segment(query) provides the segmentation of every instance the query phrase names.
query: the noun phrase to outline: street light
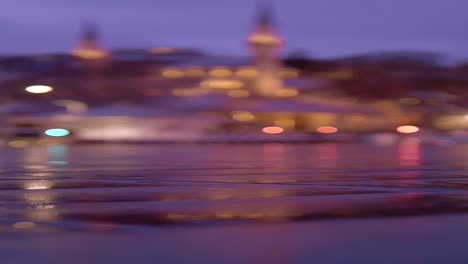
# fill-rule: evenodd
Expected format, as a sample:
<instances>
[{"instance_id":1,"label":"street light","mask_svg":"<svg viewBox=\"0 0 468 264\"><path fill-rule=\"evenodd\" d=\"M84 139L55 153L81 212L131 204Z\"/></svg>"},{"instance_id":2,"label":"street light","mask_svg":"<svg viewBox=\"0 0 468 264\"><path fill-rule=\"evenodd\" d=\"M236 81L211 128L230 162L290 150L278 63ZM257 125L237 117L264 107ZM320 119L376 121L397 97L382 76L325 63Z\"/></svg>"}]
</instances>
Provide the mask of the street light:
<instances>
[{"instance_id":1,"label":"street light","mask_svg":"<svg viewBox=\"0 0 468 264\"><path fill-rule=\"evenodd\" d=\"M33 85L26 88L25 89L27 92L35 94L41 94L50 92L54 89L52 87L44 85Z\"/></svg>"}]
</instances>

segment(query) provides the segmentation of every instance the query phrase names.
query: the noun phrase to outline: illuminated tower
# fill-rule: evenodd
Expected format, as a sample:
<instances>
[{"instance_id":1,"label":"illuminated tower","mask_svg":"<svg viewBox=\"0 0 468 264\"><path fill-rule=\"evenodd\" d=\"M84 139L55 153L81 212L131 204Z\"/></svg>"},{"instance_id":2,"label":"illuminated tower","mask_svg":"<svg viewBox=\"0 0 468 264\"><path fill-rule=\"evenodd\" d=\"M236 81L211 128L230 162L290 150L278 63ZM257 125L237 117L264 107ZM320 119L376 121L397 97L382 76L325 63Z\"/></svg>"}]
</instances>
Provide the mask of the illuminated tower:
<instances>
[{"instance_id":1,"label":"illuminated tower","mask_svg":"<svg viewBox=\"0 0 468 264\"><path fill-rule=\"evenodd\" d=\"M273 97L277 95L278 91L283 88L283 81L281 77L281 64L278 58L278 55L284 43L283 39L275 32L272 13L272 8L270 4L263 3L259 6L255 30L253 33L249 35L248 40L249 45L254 53L254 63L257 69L258 73L253 83L253 89L258 95Z\"/></svg>"},{"instance_id":2,"label":"illuminated tower","mask_svg":"<svg viewBox=\"0 0 468 264\"><path fill-rule=\"evenodd\" d=\"M82 59L91 60L98 60L103 59L109 57L109 52L108 52L100 46L97 30L97 28L94 24L88 23L83 26L82 35L77 47L72 51L72 55Z\"/></svg>"}]
</instances>

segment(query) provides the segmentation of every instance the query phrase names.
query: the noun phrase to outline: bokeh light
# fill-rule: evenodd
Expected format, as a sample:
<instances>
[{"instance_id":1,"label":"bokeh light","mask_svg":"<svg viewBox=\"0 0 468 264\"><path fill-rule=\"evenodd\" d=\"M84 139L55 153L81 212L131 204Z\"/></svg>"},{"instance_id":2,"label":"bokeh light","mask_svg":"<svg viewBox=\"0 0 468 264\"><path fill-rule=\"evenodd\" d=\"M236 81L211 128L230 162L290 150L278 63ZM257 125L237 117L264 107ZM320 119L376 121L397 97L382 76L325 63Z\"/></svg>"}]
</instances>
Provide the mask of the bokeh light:
<instances>
[{"instance_id":1,"label":"bokeh light","mask_svg":"<svg viewBox=\"0 0 468 264\"><path fill-rule=\"evenodd\" d=\"M47 93L53 91L53 88L51 86L43 85L34 85L27 87L25 90L30 93L36 94L40 94Z\"/></svg>"},{"instance_id":2,"label":"bokeh light","mask_svg":"<svg viewBox=\"0 0 468 264\"><path fill-rule=\"evenodd\" d=\"M316 131L323 134L331 134L339 132L337 131L339 130L335 127L329 126L322 126L324 127L319 127Z\"/></svg>"},{"instance_id":3,"label":"bokeh light","mask_svg":"<svg viewBox=\"0 0 468 264\"><path fill-rule=\"evenodd\" d=\"M271 126L269 127L264 127L262 131L267 134L280 134L284 132L284 129L280 127L276 126Z\"/></svg>"},{"instance_id":4,"label":"bokeh light","mask_svg":"<svg viewBox=\"0 0 468 264\"><path fill-rule=\"evenodd\" d=\"M45 131L45 134L52 137L62 137L70 135L70 131L66 129L60 128L56 128L52 129L49 129Z\"/></svg>"},{"instance_id":5,"label":"bokeh light","mask_svg":"<svg viewBox=\"0 0 468 264\"><path fill-rule=\"evenodd\" d=\"M401 126L396 129L399 133L408 134L410 134L418 132L420 130L419 128L415 126L405 125L406 126Z\"/></svg>"}]
</instances>

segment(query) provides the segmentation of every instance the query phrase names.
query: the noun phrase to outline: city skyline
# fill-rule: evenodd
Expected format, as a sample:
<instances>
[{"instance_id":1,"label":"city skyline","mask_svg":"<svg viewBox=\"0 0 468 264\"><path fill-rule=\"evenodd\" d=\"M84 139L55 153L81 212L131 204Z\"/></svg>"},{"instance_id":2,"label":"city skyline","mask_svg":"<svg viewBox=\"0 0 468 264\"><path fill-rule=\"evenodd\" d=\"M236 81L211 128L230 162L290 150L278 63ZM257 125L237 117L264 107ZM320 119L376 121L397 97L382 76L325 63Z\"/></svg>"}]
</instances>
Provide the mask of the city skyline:
<instances>
[{"instance_id":1,"label":"city skyline","mask_svg":"<svg viewBox=\"0 0 468 264\"><path fill-rule=\"evenodd\" d=\"M245 38L252 29L255 13L256 1L203 0L196 3L181 0L153 2L148 0L130 1L125 0L113 1L81 1L77 3L70 1L47 0L39 2L31 0L5 0L4 7L0 12L1 17L0 22L6 27L0 27L0 33L4 38L0 50L0 54L13 54L53 52L69 52L77 42L81 25L86 20L95 20L99 26L104 46L108 48L131 48L159 46L171 46L192 47L220 53L247 54ZM287 50L305 50L313 57L330 57L377 51L396 50L415 50L439 52L452 57L468 58L468 39L463 32L468 20L462 12L468 4L458 0L432 1L413 0L409 3L400 0L389 3L366 0L343 3L337 0L328 1L322 0L311 1L296 0L294 1L274 1L278 29L287 41ZM189 16L185 10L191 10Z\"/></svg>"}]
</instances>

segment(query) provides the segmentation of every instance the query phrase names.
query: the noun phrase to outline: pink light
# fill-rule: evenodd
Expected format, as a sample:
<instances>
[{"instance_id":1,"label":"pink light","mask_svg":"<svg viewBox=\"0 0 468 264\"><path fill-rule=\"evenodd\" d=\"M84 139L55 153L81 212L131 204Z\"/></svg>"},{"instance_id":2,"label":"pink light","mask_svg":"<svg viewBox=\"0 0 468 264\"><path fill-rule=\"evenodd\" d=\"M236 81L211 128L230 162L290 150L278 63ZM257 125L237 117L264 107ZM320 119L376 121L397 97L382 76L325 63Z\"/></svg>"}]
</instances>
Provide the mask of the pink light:
<instances>
[{"instance_id":1,"label":"pink light","mask_svg":"<svg viewBox=\"0 0 468 264\"><path fill-rule=\"evenodd\" d=\"M321 127L317 129L317 132L324 134L331 134L339 132L337 131L339 130L335 127L329 126L323 126L325 127Z\"/></svg>"},{"instance_id":2,"label":"pink light","mask_svg":"<svg viewBox=\"0 0 468 264\"><path fill-rule=\"evenodd\" d=\"M274 126L270 126L272 127L267 127L263 128L263 130L262 131L267 134L280 134L284 132L284 129L280 127Z\"/></svg>"},{"instance_id":3,"label":"pink light","mask_svg":"<svg viewBox=\"0 0 468 264\"><path fill-rule=\"evenodd\" d=\"M410 126L406 125L407 126L401 126L396 129L399 133L408 134L410 134L418 132L420 129L418 127L414 126Z\"/></svg>"}]
</instances>

